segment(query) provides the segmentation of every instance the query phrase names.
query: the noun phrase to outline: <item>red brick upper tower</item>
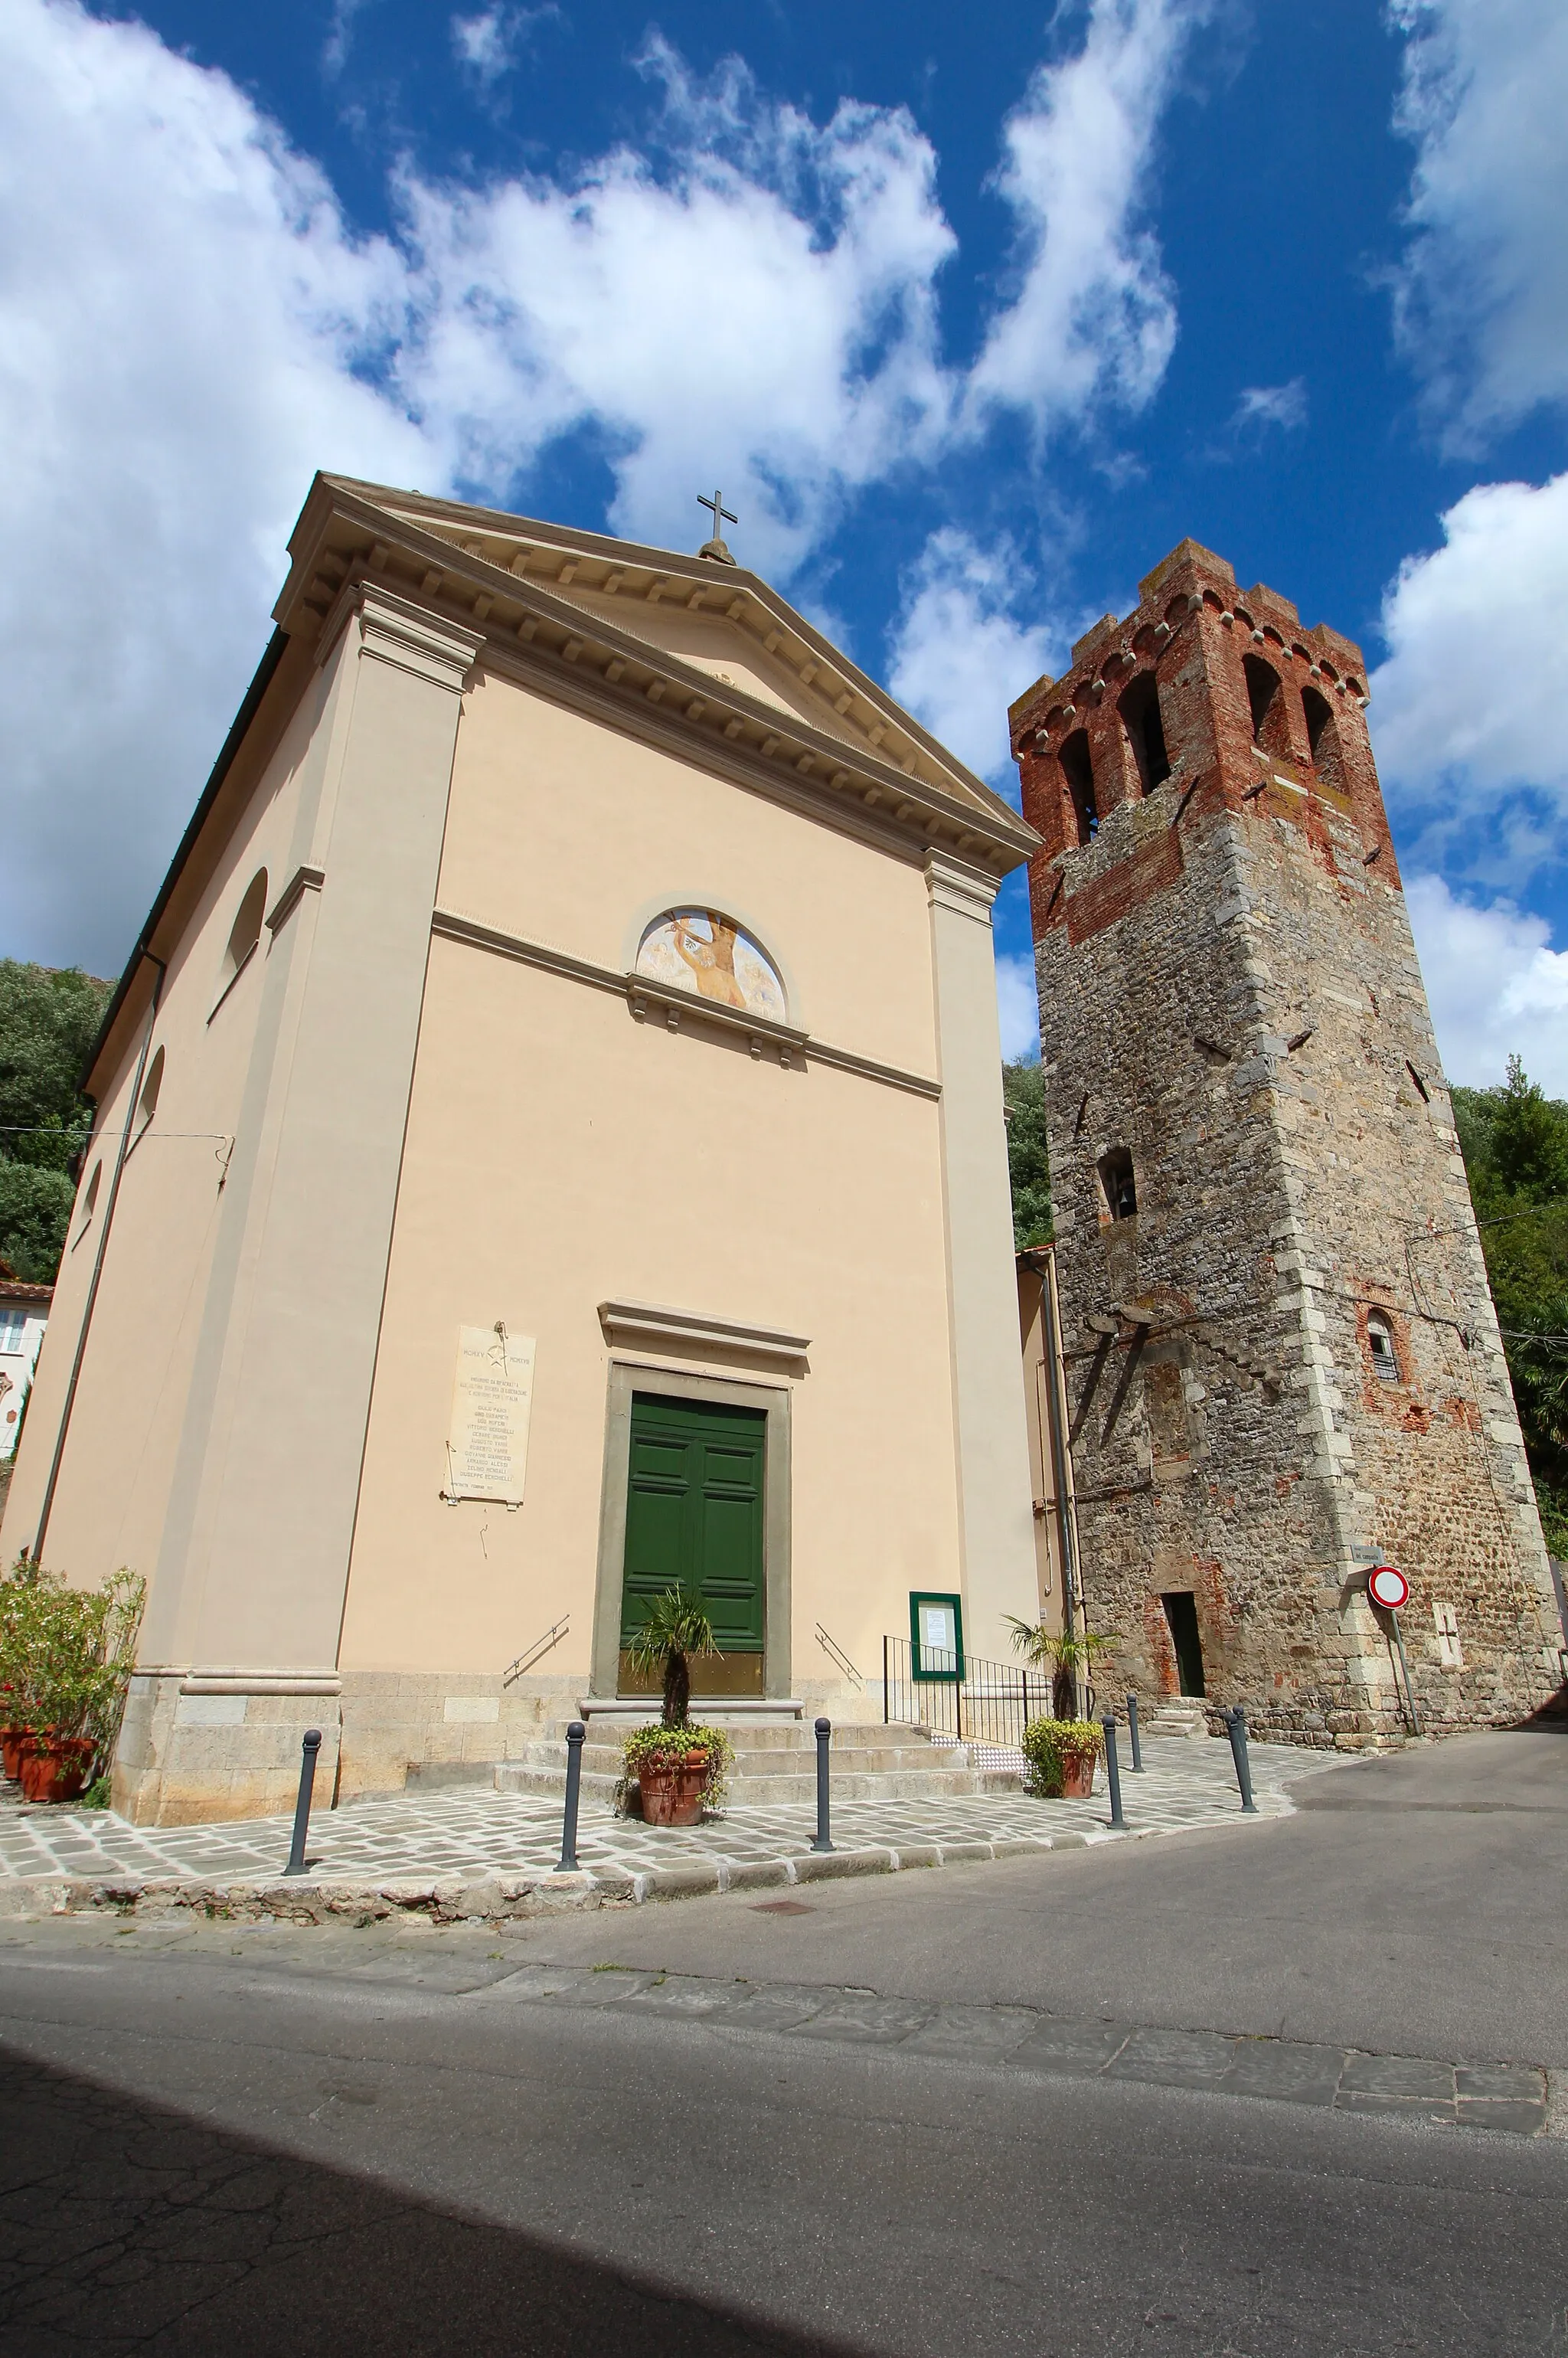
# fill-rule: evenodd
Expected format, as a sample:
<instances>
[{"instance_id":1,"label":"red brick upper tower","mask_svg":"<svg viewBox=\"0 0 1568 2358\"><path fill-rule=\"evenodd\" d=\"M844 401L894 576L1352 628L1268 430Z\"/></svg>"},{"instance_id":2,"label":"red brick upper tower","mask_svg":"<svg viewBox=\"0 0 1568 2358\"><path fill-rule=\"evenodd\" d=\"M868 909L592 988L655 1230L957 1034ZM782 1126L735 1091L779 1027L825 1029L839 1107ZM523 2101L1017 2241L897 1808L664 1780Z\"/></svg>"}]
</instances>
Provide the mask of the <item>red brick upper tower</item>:
<instances>
[{"instance_id":1,"label":"red brick upper tower","mask_svg":"<svg viewBox=\"0 0 1568 2358\"><path fill-rule=\"evenodd\" d=\"M1367 1564L1390 1557L1413 1583L1404 1627L1419 1707L1434 1725L1515 1715L1555 1684L1551 1577L1366 724L1365 671L1359 649L1261 586L1241 594L1226 561L1186 540L1141 583L1139 608L1087 633L1062 679L1038 681L1010 712L1025 816L1042 836L1031 892L1085 1587L1090 1624L1119 1641L1114 1674L1144 1691L1244 1701L1261 1723L1315 1740L1365 1741L1400 1725L1389 1630L1366 1601Z\"/></svg>"}]
</instances>

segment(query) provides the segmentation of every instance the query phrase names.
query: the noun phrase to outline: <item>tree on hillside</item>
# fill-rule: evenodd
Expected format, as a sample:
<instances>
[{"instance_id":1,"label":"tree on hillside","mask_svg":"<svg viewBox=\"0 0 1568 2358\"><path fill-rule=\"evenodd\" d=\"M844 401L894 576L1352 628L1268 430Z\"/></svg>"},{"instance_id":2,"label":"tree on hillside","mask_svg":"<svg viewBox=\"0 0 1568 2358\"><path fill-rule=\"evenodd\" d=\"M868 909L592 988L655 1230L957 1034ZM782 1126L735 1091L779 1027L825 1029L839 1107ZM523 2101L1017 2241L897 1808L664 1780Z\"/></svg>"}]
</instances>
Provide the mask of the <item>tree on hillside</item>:
<instances>
[{"instance_id":1,"label":"tree on hillside","mask_svg":"<svg viewBox=\"0 0 1568 2358\"><path fill-rule=\"evenodd\" d=\"M1015 1249L1021 1250L1050 1242L1053 1231L1044 1075L1038 1063L1004 1064L1003 1084L1013 1217Z\"/></svg>"},{"instance_id":2,"label":"tree on hillside","mask_svg":"<svg viewBox=\"0 0 1568 2358\"><path fill-rule=\"evenodd\" d=\"M1509 1060L1507 1081L1500 1088L1453 1090L1455 1119L1522 1429L1550 1548L1556 1556L1568 1557L1568 1103L1548 1098L1514 1057Z\"/></svg>"},{"instance_id":3,"label":"tree on hillside","mask_svg":"<svg viewBox=\"0 0 1568 2358\"><path fill-rule=\"evenodd\" d=\"M70 1164L90 1133L91 1113L79 1095L78 1083L113 987L77 969L53 970L13 960L0 960L0 1256L19 1277L33 1282L52 1282L63 1247L76 1188Z\"/></svg>"}]
</instances>

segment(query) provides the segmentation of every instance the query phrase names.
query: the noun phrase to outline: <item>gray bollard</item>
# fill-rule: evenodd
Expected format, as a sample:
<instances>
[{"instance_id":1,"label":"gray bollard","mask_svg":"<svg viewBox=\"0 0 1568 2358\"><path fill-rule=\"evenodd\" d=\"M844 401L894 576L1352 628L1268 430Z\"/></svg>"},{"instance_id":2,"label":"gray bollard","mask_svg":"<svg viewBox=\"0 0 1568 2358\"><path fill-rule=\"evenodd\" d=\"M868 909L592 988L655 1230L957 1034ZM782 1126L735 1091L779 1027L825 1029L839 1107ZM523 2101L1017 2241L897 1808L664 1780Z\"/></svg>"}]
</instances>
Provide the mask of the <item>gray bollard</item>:
<instances>
[{"instance_id":1,"label":"gray bollard","mask_svg":"<svg viewBox=\"0 0 1568 2358\"><path fill-rule=\"evenodd\" d=\"M816 1835L811 1846L813 1853L831 1853L835 1848L830 1837L830 1788L829 1750L831 1725L827 1717L817 1717L815 1723L816 1751L816 1787L817 1818Z\"/></svg>"},{"instance_id":2,"label":"gray bollard","mask_svg":"<svg viewBox=\"0 0 1568 2358\"><path fill-rule=\"evenodd\" d=\"M1243 1813L1257 1813L1251 1785L1248 1755L1247 1731L1244 1706L1238 1704L1226 1710L1223 1715L1227 1724L1240 1794Z\"/></svg>"},{"instance_id":3,"label":"gray bollard","mask_svg":"<svg viewBox=\"0 0 1568 2358\"><path fill-rule=\"evenodd\" d=\"M1126 1823L1122 1809L1116 1736L1116 1723L1112 1714L1108 1713L1103 1715L1101 1724L1104 1735L1107 1776L1111 1805L1110 1823L1113 1830L1124 1830Z\"/></svg>"},{"instance_id":4,"label":"gray bollard","mask_svg":"<svg viewBox=\"0 0 1568 2358\"><path fill-rule=\"evenodd\" d=\"M1138 1701L1135 1693L1130 1693L1127 1697L1131 1758L1131 1768L1134 1773L1143 1773L1141 1747Z\"/></svg>"},{"instance_id":5,"label":"gray bollard","mask_svg":"<svg viewBox=\"0 0 1568 2358\"><path fill-rule=\"evenodd\" d=\"M580 1793L582 1749L586 1735L585 1724L579 1719L568 1724L567 1734L568 1758L563 1822L562 1850L555 1872L579 1872L576 1847Z\"/></svg>"},{"instance_id":6,"label":"gray bollard","mask_svg":"<svg viewBox=\"0 0 1568 2358\"><path fill-rule=\"evenodd\" d=\"M305 1855L316 1765L322 1739L320 1729L312 1728L306 1731L302 1739L302 1759L289 1857L283 1873L287 1877L303 1876L306 1871Z\"/></svg>"}]
</instances>

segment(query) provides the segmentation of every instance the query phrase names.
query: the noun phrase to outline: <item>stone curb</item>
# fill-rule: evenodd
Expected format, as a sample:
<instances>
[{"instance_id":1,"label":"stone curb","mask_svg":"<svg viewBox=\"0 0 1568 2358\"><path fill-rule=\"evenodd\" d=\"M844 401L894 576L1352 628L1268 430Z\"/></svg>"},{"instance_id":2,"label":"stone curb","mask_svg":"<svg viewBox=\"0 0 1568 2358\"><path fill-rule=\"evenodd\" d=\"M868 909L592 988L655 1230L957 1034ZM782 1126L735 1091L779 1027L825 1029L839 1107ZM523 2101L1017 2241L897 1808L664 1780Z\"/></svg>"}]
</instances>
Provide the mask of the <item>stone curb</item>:
<instances>
[{"instance_id":1,"label":"stone curb","mask_svg":"<svg viewBox=\"0 0 1568 2358\"><path fill-rule=\"evenodd\" d=\"M302 1924L348 1920L362 1924L416 1915L438 1923L482 1921L494 1924L576 1909L590 1909L956 1865L997 1861L1130 1839L1098 1828L1044 1835L860 1847L757 1860L685 1860L642 1871L606 1866L567 1875L539 1868L511 1877L492 1871L477 1877L200 1880L179 1877L114 1880L38 1877L0 1880L0 1920L105 1911L152 1918L183 1911L240 1921L265 1919Z\"/></svg>"}]
</instances>

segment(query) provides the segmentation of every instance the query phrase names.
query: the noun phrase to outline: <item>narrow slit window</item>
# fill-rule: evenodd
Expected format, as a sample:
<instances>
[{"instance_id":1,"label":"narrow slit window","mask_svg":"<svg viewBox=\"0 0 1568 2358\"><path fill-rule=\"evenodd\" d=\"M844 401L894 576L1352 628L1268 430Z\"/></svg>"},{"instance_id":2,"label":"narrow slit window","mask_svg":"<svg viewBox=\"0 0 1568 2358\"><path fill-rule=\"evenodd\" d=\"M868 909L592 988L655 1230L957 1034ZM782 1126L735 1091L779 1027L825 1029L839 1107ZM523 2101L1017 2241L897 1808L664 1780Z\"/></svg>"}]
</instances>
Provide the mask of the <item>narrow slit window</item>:
<instances>
[{"instance_id":1,"label":"narrow slit window","mask_svg":"<svg viewBox=\"0 0 1568 2358\"><path fill-rule=\"evenodd\" d=\"M1332 706L1317 688L1308 686L1303 688L1303 706L1312 762L1321 779L1343 792L1345 788L1345 775L1337 729Z\"/></svg>"},{"instance_id":2,"label":"narrow slit window","mask_svg":"<svg viewBox=\"0 0 1568 2358\"><path fill-rule=\"evenodd\" d=\"M1117 1147L1099 1158L1098 1172L1106 1211L1112 1221L1136 1217L1138 1202L1132 1158L1129 1150Z\"/></svg>"},{"instance_id":3,"label":"narrow slit window","mask_svg":"<svg viewBox=\"0 0 1568 2358\"><path fill-rule=\"evenodd\" d=\"M1162 725L1157 683L1153 672L1142 672L1136 676L1119 698L1119 710L1133 754L1142 793L1147 796L1170 775L1171 766Z\"/></svg>"},{"instance_id":4,"label":"narrow slit window","mask_svg":"<svg viewBox=\"0 0 1568 2358\"><path fill-rule=\"evenodd\" d=\"M1059 760L1075 816L1078 845L1087 845L1098 832L1099 821L1092 760L1087 731L1080 730L1066 738L1060 750Z\"/></svg>"},{"instance_id":5,"label":"narrow slit window","mask_svg":"<svg viewBox=\"0 0 1568 2358\"><path fill-rule=\"evenodd\" d=\"M136 1135L138 1139L146 1131L155 1118L159 1099L166 1062L165 1050L160 1046L149 1065L143 1086L138 1104Z\"/></svg>"},{"instance_id":6,"label":"narrow slit window","mask_svg":"<svg viewBox=\"0 0 1568 2358\"><path fill-rule=\"evenodd\" d=\"M90 1228L94 1217L102 1180L103 1165L101 1161L94 1164L82 1199L75 1241L79 1243Z\"/></svg>"},{"instance_id":7,"label":"narrow slit window","mask_svg":"<svg viewBox=\"0 0 1568 2358\"><path fill-rule=\"evenodd\" d=\"M1266 750L1283 752L1286 749L1282 740L1282 689L1279 674L1262 658L1249 654L1243 659L1254 741Z\"/></svg>"},{"instance_id":8,"label":"narrow slit window","mask_svg":"<svg viewBox=\"0 0 1568 2358\"><path fill-rule=\"evenodd\" d=\"M267 891L267 871L264 869L257 871L247 887L235 914L221 966L218 985L221 997L259 946L264 921Z\"/></svg>"},{"instance_id":9,"label":"narrow slit window","mask_svg":"<svg viewBox=\"0 0 1568 2358\"><path fill-rule=\"evenodd\" d=\"M1379 1381L1396 1385L1401 1381L1400 1364L1391 1332L1387 1321L1379 1316L1371 1314L1367 1322L1368 1341L1375 1372Z\"/></svg>"}]
</instances>

